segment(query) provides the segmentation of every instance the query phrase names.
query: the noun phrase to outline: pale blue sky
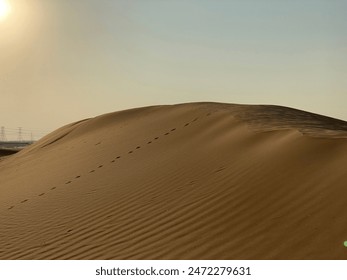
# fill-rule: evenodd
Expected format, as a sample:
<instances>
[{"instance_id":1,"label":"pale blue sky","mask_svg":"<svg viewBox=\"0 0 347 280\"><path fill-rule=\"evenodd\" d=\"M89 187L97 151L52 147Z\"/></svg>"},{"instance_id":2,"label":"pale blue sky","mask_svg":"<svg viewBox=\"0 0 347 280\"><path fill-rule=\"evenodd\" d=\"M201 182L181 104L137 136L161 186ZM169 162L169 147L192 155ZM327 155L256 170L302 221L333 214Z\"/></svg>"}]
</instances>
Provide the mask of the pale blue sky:
<instances>
[{"instance_id":1,"label":"pale blue sky","mask_svg":"<svg viewBox=\"0 0 347 280\"><path fill-rule=\"evenodd\" d=\"M275 104L294 107L347 120L347 16L347 0L183 0L123 0L29 0L7 0L12 6L12 13L0 23L0 125L11 127L19 126L51 130L70 122L117 110L149 105L204 101L251 104Z\"/></svg>"}]
</instances>

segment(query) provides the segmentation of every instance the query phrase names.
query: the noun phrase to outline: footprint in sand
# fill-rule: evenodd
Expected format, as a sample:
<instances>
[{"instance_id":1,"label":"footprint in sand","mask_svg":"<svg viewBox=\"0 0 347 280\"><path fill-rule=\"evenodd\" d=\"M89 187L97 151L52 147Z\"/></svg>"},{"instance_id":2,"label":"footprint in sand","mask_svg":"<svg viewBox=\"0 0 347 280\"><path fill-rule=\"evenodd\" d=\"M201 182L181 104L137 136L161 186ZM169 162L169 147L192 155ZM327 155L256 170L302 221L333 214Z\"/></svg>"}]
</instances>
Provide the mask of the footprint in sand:
<instances>
[{"instance_id":1,"label":"footprint in sand","mask_svg":"<svg viewBox=\"0 0 347 280\"><path fill-rule=\"evenodd\" d=\"M113 163L116 161L114 160L110 161Z\"/></svg>"},{"instance_id":2,"label":"footprint in sand","mask_svg":"<svg viewBox=\"0 0 347 280\"><path fill-rule=\"evenodd\" d=\"M100 143L102 142L99 142L95 144L95 146L98 145L102 144Z\"/></svg>"},{"instance_id":3,"label":"footprint in sand","mask_svg":"<svg viewBox=\"0 0 347 280\"><path fill-rule=\"evenodd\" d=\"M211 114L212 113L207 113L206 116L210 116Z\"/></svg>"},{"instance_id":4,"label":"footprint in sand","mask_svg":"<svg viewBox=\"0 0 347 280\"><path fill-rule=\"evenodd\" d=\"M189 125L191 123L187 123L184 125L185 127Z\"/></svg>"},{"instance_id":5,"label":"footprint in sand","mask_svg":"<svg viewBox=\"0 0 347 280\"><path fill-rule=\"evenodd\" d=\"M57 189L56 188L56 187L52 187L51 190Z\"/></svg>"},{"instance_id":6,"label":"footprint in sand","mask_svg":"<svg viewBox=\"0 0 347 280\"><path fill-rule=\"evenodd\" d=\"M91 170L91 171L88 172L91 173L95 172L95 170Z\"/></svg>"},{"instance_id":7,"label":"footprint in sand","mask_svg":"<svg viewBox=\"0 0 347 280\"><path fill-rule=\"evenodd\" d=\"M37 196L42 196L46 194L44 193L42 193Z\"/></svg>"},{"instance_id":8,"label":"footprint in sand","mask_svg":"<svg viewBox=\"0 0 347 280\"><path fill-rule=\"evenodd\" d=\"M158 140L159 138L160 137L155 137L154 140Z\"/></svg>"},{"instance_id":9,"label":"footprint in sand","mask_svg":"<svg viewBox=\"0 0 347 280\"><path fill-rule=\"evenodd\" d=\"M68 181L64 184L68 184L72 183L72 181Z\"/></svg>"},{"instance_id":10,"label":"footprint in sand","mask_svg":"<svg viewBox=\"0 0 347 280\"><path fill-rule=\"evenodd\" d=\"M137 146L136 149L140 149L141 147L142 146Z\"/></svg>"},{"instance_id":11,"label":"footprint in sand","mask_svg":"<svg viewBox=\"0 0 347 280\"><path fill-rule=\"evenodd\" d=\"M173 128L172 130L171 128L171 131L175 131L176 129L177 128Z\"/></svg>"},{"instance_id":12,"label":"footprint in sand","mask_svg":"<svg viewBox=\"0 0 347 280\"><path fill-rule=\"evenodd\" d=\"M15 206L11 206L7 209L9 210L13 209Z\"/></svg>"},{"instance_id":13,"label":"footprint in sand","mask_svg":"<svg viewBox=\"0 0 347 280\"><path fill-rule=\"evenodd\" d=\"M116 159L120 159L121 157L122 156L117 156Z\"/></svg>"},{"instance_id":14,"label":"footprint in sand","mask_svg":"<svg viewBox=\"0 0 347 280\"><path fill-rule=\"evenodd\" d=\"M133 152L133 151L129 151L128 154L134 153Z\"/></svg>"},{"instance_id":15,"label":"footprint in sand","mask_svg":"<svg viewBox=\"0 0 347 280\"><path fill-rule=\"evenodd\" d=\"M102 168L103 166L104 165L99 165L98 168Z\"/></svg>"},{"instance_id":16,"label":"footprint in sand","mask_svg":"<svg viewBox=\"0 0 347 280\"><path fill-rule=\"evenodd\" d=\"M194 122L198 120L198 118L196 118L192 121Z\"/></svg>"},{"instance_id":17,"label":"footprint in sand","mask_svg":"<svg viewBox=\"0 0 347 280\"><path fill-rule=\"evenodd\" d=\"M24 203L28 201L28 199L24 199L26 200L21 201L21 203Z\"/></svg>"},{"instance_id":18,"label":"footprint in sand","mask_svg":"<svg viewBox=\"0 0 347 280\"><path fill-rule=\"evenodd\" d=\"M81 177L79 174L78 176L74 177L77 179Z\"/></svg>"},{"instance_id":19,"label":"footprint in sand","mask_svg":"<svg viewBox=\"0 0 347 280\"><path fill-rule=\"evenodd\" d=\"M153 141L148 141L147 144L151 144L152 142Z\"/></svg>"},{"instance_id":20,"label":"footprint in sand","mask_svg":"<svg viewBox=\"0 0 347 280\"><path fill-rule=\"evenodd\" d=\"M226 169L225 167L221 167L214 172L217 173L222 171Z\"/></svg>"},{"instance_id":21,"label":"footprint in sand","mask_svg":"<svg viewBox=\"0 0 347 280\"><path fill-rule=\"evenodd\" d=\"M171 133L168 132L163 135L169 135Z\"/></svg>"}]
</instances>

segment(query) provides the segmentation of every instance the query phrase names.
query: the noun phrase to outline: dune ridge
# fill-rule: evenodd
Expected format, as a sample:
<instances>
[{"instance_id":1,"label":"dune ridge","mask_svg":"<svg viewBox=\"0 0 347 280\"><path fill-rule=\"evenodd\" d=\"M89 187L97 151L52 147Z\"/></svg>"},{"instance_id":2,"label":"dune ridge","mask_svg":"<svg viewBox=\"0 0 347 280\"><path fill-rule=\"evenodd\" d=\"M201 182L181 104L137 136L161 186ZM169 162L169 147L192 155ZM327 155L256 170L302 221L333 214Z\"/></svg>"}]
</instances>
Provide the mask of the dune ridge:
<instances>
[{"instance_id":1,"label":"dune ridge","mask_svg":"<svg viewBox=\"0 0 347 280\"><path fill-rule=\"evenodd\" d=\"M347 122L282 106L206 103L191 103L168 106L154 106L112 113L70 124L59 129L19 153L6 158L0 162L0 259L347 259L347 250L342 243L347 239L346 210Z\"/></svg>"}]
</instances>

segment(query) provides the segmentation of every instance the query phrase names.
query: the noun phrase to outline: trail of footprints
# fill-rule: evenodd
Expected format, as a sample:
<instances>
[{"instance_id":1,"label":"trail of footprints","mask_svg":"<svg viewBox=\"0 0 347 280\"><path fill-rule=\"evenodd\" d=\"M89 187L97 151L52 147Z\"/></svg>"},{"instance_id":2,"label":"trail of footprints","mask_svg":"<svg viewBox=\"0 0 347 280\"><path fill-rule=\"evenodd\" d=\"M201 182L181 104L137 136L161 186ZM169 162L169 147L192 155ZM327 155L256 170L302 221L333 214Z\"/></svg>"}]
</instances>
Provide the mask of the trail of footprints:
<instances>
[{"instance_id":1,"label":"trail of footprints","mask_svg":"<svg viewBox=\"0 0 347 280\"><path fill-rule=\"evenodd\" d=\"M194 122L195 122L200 119L197 117L190 122L184 123L183 128L187 127ZM147 142L147 145L149 145L160 139L160 138L161 137L157 136ZM137 150L141 149L141 146L135 146L137 147L133 150L129 150L127 154L132 154ZM170 132L173 132L177 130L176 128L172 128L171 130L164 133L163 135L166 136L170 135ZM114 163L122 157L119 154L118 156L109 162ZM74 181L70 180L69 180L65 182L65 185L69 185ZM29 201L29 199L25 199L19 202L21 204L25 203ZM37 195L40 197L43 197L46 193L44 192ZM11 205L13 206L8 207L8 210L15 208L15 205ZM78 179L82 177L81 175L77 175L76 177L75 175L75 179ZM51 186L50 191L54 191L57 187L52 187ZM93 169L88 172L92 173L96 172L96 169ZM204 116L208 117L211 115L211 111ZM97 168L98 169L102 168L104 165L100 164ZM103 142L99 141L101 142L96 143L95 146L99 145Z\"/></svg>"}]
</instances>

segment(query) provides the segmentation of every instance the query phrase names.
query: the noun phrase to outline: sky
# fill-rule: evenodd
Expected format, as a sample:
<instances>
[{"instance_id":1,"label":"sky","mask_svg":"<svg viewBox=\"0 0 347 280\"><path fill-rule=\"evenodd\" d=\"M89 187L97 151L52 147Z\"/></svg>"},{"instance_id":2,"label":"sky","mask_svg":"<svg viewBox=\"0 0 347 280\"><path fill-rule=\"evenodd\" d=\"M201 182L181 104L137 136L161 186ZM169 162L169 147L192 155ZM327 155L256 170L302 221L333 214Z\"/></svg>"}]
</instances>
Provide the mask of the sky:
<instances>
[{"instance_id":1,"label":"sky","mask_svg":"<svg viewBox=\"0 0 347 280\"><path fill-rule=\"evenodd\" d=\"M347 120L347 0L137 0L6 0L12 10L4 17L0 17L0 126L15 129L19 127L42 134L72 122L106 113L130 108L154 105L206 101L246 104L271 104L287 106Z\"/></svg>"}]
</instances>

